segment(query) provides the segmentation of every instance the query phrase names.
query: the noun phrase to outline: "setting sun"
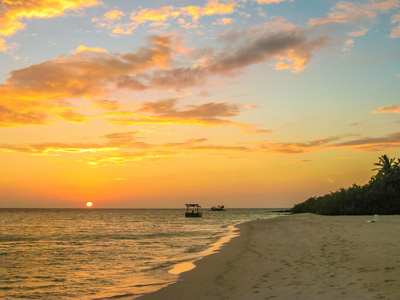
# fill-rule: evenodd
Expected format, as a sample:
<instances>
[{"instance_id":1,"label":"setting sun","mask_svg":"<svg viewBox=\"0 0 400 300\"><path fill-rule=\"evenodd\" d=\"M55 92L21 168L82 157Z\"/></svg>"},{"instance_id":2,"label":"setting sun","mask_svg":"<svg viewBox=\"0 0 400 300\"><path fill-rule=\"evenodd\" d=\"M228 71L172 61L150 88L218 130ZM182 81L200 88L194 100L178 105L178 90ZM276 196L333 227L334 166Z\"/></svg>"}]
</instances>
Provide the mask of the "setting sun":
<instances>
[{"instance_id":1,"label":"setting sun","mask_svg":"<svg viewBox=\"0 0 400 300\"><path fill-rule=\"evenodd\" d=\"M91 202L87 202L86 205L88 207L92 207L93 205L93 203Z\"/></svg>"}]
</instances>

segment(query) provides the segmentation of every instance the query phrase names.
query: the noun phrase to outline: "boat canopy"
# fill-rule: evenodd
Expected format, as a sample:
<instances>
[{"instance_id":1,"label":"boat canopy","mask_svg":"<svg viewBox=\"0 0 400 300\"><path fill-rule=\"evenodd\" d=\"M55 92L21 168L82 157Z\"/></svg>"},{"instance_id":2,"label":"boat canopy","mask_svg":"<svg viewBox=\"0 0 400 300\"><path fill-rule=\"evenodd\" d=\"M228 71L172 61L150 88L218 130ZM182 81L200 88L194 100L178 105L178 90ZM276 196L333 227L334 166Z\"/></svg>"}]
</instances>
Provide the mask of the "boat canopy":
<instances>
[{"instance_id":1,"label":"boat canopy","mask_svg":"<svg viewBox=\"0 0 400 300\"><path fill-rule=\"evenodd\" d=\"M186 206L186 211L185 216L188 217L201 217L202 215L202 213L200 211L201 206L198 204L185 204Z\"/></svg>"}]
</instances>

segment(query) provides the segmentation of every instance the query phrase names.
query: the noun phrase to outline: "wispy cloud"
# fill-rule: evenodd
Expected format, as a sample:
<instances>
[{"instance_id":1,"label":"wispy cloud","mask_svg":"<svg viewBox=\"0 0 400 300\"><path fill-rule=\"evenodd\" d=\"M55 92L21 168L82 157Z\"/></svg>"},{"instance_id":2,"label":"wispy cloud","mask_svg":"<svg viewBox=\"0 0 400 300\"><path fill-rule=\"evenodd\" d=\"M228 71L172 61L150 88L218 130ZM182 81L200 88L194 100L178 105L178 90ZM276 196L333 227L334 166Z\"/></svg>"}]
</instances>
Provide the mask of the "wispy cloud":
<instances>
[{"instance_id":1,"label":"wispy cloud","mask_svg":"<svg viewBox=\"0 0 400 300\"><path fill-rule=\"evenodd\" d=\"M105 143L52 143L0 144L0 152L22 153L39 156L57 156L63 153L74 154L80 157L73 160L95 165L101 163L126 163L145 159L150 160L169 159L175 157L192 157L206 155L224 155L230 158L233 153L252 153L297 155L337 149L343 149L355 152L376 152L389 151L400 148L400 132L393 133L382 137L357 137L353 135L343 135L324 138L320 138L302 142L284 142L268 141L248 143L226 144L218 144L210 142L208 138L198 138L190 139L180 142L171 142L156 144L150 144L140 140L144 138L141 131L128 131L111 133L103 136ZM294 164L313 162L307 158L290 162ZM343 156L336 159L347 159L352 157Z\"/></svg>"},{"instance_id":2,"label":"wispy cloud","mask_svg":"<svg viewBox=\"0 0 400 300\"><path fill-rule=\"evenodd\" d=\"M349 141L338 143L331 146L333 147L345 147L355 151L362 152L390 151L400 147L400 132L396 132L385 136L376 138L368 137L364 137L357 139Z\"/></svg>"},{"instance_id":3,"label":"wispy cloud","mask_svg":"<svg viewBox=\"0 0 400 300\"><path fill-rule=\"evenodd\" d=\"M171 125L203 126L207 127L222 126L231 126L240 128L243 132L252 133L259 133L255 128L257 125L230 121L225 119L228 118L238 116L242 110L247 108L244 106L228 102L223 102L215 103L211 102L199 105L178 106L178 98L169 99L143 103L139 109L133 112L119 112L106 114L110 118L110 122L114 124L125 125L158 125L162 126ZM259 132L268 133L266 129Z\"/></svg>"},{"instance_id":4,"label":"wispy cloud","mask_svg":"<svg viewBox=\"0 0 400 300\"><path fill-rule=\"evenodd\" d=\"M256 143L255 142L254 146L261 151L270 153L293 154L297 154L306 153L314 151L319 151L328 145L334 143L332 142L338 141L344 138L343 136L333 136L335 137L322 138L314 139L310 141L302 142L279 142L267 141Z\"/></svg>"},{"instance_id":5,"label":"wispy cloud","mask_svg":"<svg viewBox=\"0 0 400 300\"><path fill-rule=\"evenodd\" d=\"M390 0L378 1L370 0L366 2L356 2L340 1L333 6L330 13L328 13L326 17L318 18L314 18L309 21L310 26L332 23L336 23L358 25L364 25L368 21L375 21L379 14L387 13L400 8L400 0ZM368 31L366 27L362 26L361 30L351 32L347 35L354 37L363 35ZM395 26L392 30L390 37L393 38L400 38L400 26ZM392 25L400 22L398 15L394 15L392 18Z\"/></svg>"},{"instance_id":6,"label":"wispy cloud","mask_svg":"<svg viewBox=\"0 0 400 300\"><path fill-rule=\"evenodd\" d=\"M400 14L399 14L392 16L392 18L391 23L396 25L392 30L390 36L392 38L400 38L400 24L397 23L400 23Z\"/></svg>"},{"instance_id":7,"label":"wispy cloud","mask_svg":"<svg viewBox=\"0 0 400 300\"><path fill-rule=\"evenodd\" d=\"M351 2L341 1L335 4L332 8L330 13L328 13L327 17L319 18L314 18L310 20L310 25L333 23L355 24L359 24L366 20L374 20L379 13L385 13L389 11L400 7L400 1L396 0L374 1L371 0L366 3L362 2Z\"/></svg>"},{"instance_id":8,"label":"wispy cloud","mask_svg":"<svg viewBox=\"0 0 400 300\"><path fill-rule=\"evenodd\" d=\"M95 106L104 110L110 110L112 111L120 109L121 107L120 103L117 101L113 100L97 99L99 100L93 99L95 100L91 100L91 101Z\"/></svg>"},{"instance_id":9,"label":"wispy cloud","mask_svg":"<svg viewBox=\"0 0 400 300\"><path fill-rule=\"evenodd\" d=\"M296 161L290 162L287 164L300 164L309 163L313 161L314 160L298 160Z\"/></svg>"},{"instance_id":10,"label":"wispy cloud","mask_svg":"<svg viewBox=\"0 0 400 300\"><path fill-rule=\"evenodd\" d=\"M370 113L400 113L400 105L390 105L392 106L388 106L380 107L379 110L373 111Z\"/></svg>"},{"instance_id":11,"label":"wispy cloud","mask_svg":"<svg viewBox=\"0 0 400 300\"><path fill-rule=\"evenodd\" d=\"M8 152L23 153L35 155L57 155L61 152L66 153L73 153L77 154L82 153L89 153L106 152L118 150L118 148L114 147L106 147L103 145L88 143L75 143L71 144L65 143L38 143L34 144L0 144L0 151L4 152Z\"/></svg>"},{"instance_id":12,"label":"wispy cloud","mask_svg":"<svg viewBox=\"0 0 400 300\"><path fill-rule=\"evenodd\" d=\"M1 38L0 39L0 52L8 52L8 50L12 49L18 45L15 43L7 43L5 39Z\"/></svg>"},{"instance_id":13,"label":"wispy cloud","mask_svg":"<svg viewBox=\"0 0 400 300\"><path fill-rule=\"evenodd\" d=\"M252 143L251 149L267 153L290 154L302 154L337 149L345 149L350 151L363 152L369 152L390 151L400 147L400 133L396 132L383 137L359 137L356 135L341 135L325 138L314 139L309 141L299 142L281 142L267 141Z\"/></svg>"}]
</instances>

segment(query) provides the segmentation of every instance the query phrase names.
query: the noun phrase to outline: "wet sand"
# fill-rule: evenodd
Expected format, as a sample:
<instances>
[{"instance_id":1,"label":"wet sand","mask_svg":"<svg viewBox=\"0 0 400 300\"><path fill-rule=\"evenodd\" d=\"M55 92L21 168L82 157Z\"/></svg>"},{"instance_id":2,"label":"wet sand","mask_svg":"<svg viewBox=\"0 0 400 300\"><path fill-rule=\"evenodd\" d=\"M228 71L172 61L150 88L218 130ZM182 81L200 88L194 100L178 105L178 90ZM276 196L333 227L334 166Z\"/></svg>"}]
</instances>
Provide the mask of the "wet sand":
<instances>
[{"instance_id":1,"label":"wet sand","mask_svg":"<svg viewBox=\"0 0 400 300\"><path fill-rule=\"evenodd\" d=\"M244 223L239 225L240 236L234 238L217 253L205 257L196 263L196 268L181 274L179 281L158 291L138 298L143 300L150 299L270 299L400 299L400 216L380 216L377 223L366 223L373 216L321 216L310 214L300 214Z\"/></svg>"}]
</instances>

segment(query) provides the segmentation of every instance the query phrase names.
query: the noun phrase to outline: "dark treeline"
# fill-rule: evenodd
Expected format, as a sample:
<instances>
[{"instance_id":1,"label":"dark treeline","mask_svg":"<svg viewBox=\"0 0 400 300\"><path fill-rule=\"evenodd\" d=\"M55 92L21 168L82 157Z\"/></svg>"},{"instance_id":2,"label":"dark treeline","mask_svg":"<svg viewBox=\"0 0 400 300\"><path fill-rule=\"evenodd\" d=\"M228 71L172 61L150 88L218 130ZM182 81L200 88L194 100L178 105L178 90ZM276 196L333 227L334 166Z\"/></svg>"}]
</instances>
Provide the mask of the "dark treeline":
<instances>
[{"instance_id":1,"label":"dark treeline","mask_svg":"<svg viewBox=\"0 0 400 300\"><path fill-rule=\"evenodd\" d=\"M386 155L379 157L379 162L374 164L377 174L373 176L367 184L360 186L355 184L347 189L342 188L335 192L322 196L310 198L304 202L295 205L292 209L292 213L315 213L325 215L355 215L378 214L400 214L400 159L390 158Z\"/></svg>"}]
</instances>

